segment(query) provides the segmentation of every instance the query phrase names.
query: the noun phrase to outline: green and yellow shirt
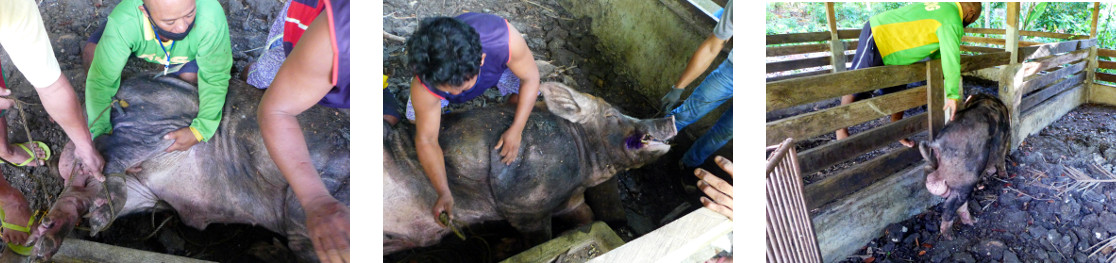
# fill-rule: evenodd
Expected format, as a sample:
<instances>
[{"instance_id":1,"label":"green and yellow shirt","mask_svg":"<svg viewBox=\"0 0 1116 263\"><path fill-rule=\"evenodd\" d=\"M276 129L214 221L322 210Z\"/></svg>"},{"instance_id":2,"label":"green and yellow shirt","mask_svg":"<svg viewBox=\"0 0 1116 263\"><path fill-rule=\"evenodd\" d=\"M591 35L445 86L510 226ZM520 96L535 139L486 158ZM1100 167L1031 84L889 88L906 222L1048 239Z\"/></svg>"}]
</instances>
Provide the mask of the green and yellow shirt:
<instances>
[{"instance_id":1,"label":"green and yellow shirt","mask_svg":"<svg viewBox=\"0 0 1116 263\"><path fill-rule=\"evenodd\" d=\"M168 59L164 52L165 46L171 64L178 64L196 60L198 67L199 113L189 126L198 141L206 141L213 136L221 120L230 77L230 70L233 62L228 28L224 10L216 0L197 0L195 21L191 32L181 41L168 41L160 43L157 39L150 22L139 8L143 0L122 0L108 17L104 32L97 46L86 82L86 109L93 138L111 131L111 123L107 115L102 117L96 123L92 122L111 102L120 85L122 69L131 55L153 63L164 64Z\"/></svg>"},{"instance_id":2,"label":"green and yellow shirt","mask_svg":"<svg viewBox=\"0 0 1116 263\"><path fill-rule=\"evenodd\" d=\"M930 57L936 59L940 58L942 62L945 92L948 98L960 100L960 42L964 33L963 14L959 3L953 2L938 3L929 2L925 3L914 3L870 17L873 36L885 65L909 65Z\"/></svg>"}]
</instances>

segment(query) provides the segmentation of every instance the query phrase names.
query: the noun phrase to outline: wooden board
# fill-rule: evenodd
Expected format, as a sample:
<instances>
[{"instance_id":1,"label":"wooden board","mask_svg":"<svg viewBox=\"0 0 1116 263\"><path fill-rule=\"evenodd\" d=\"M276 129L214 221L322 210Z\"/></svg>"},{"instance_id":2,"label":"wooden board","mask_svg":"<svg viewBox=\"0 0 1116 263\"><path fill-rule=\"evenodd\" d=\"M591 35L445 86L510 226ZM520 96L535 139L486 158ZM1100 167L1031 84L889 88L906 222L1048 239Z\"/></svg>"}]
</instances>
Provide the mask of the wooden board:
<instances>
[{"instance_id":1,"label":"wooden board","mask_svg":"<svg viewBox=\"0 0 1116 263\"><path fill-rule=\"evenodd\" d=\"M1104 56L1109 57L1116 58L1116 50L1108 49L1098 49L1098 56Z\"/></svg>"},{"instance_id":2,"label":"wooden board","mask_svg":"<svg viewBox=\"0 0 1116 263\"><path fill-rule=\"evenodd\" d=\"M1006 33L1005 29L980 28L979 28L966 28L964 29L965 33L984 34L997 34L1002 35Z\"/></svg>"},{"instance_id":3,"label":"wooden board","mask_svg":"<svg viewBox=\"0 0 1116 263\"><path fill-rule=\"evenodd\" d=\"M1048 99L1073 87L1080 86L1084 81L1087 74L1079 73L1068 78L1062 80L1056 84L1042 89L1034 93L1024 97L1020 106L1020 109L1025 112L1044 102Z\"/></svg>"},{"instance_id":4,"label":"wooden board","mask_svg":"<svg viewBox=\"0 0 1116 263\"><path fill-rule=\"evenodd\" d=\"M829 51L829 44L805 44L803 45L794 45L784 46L766 47L766 56L770 57L777 56L781 56L797 54L810 53L825 52Z\"/></svg>"},{"instance_id":5,"label":"wooden board","mask_svg":"<svg viewBox=\"0 0 1116 263\"><path fill-rule=\"evenodd\" d=\"M812 210L858 191L918 161L922 158L917 148L903 148L893 150L886 154L821 180L805 186L804 191L804 197L808 210Z\"/></svg>"},{"instance_id":6,"label":"wooden board","mask_svg":"<svg viewBox=\"0 0 1116 263\"><path fill-rule=\"evenodd\" d=\"M854 193L821 208L812 218L824 262L838 262L862 249L864 245L880 236L889 224L901 222L926 211L931 207L941 202L942 198L931 195L925 188L925 177L921 171L922 161L909 168L893 174L866 187Z\"/></svg>"},{"instance_id":7,"label":"wooden board","mask_svg":"<svg viewBox=\"0 0 1116 263\"><path fill-rule=\"evenodd\" d=\"M793 138L797 141L832 132L838 129L855 125L925 104L926 91L925 87L918 87L846 105L837 106L826 110L808 113L771 122L766 124L766 141L768 145L774 145L788 138Z\"/></svg>"},{"instance_id":8,"label":"wooden board","mask_svg":"<svg viewBox=\"0 0 1116 263\"><path fill-rule=\"evenodd\" d=\"M819 75L824 74L831 73L829 69L823 69L821 70L811 71L800 73L767 78L767 82L779 81L780 80L790 79L803 77Z\"/></svg>"},{"instance_id":9,"label":"wooden board","mask_svg":"<svg viewBox=\"0 0 1116 263\"><path fill-rule=\"evenodd\" d=\"M724 237L733 231L733 222L726 217L706 208L702 207L658 229L629 242L605 254L592 259L588 262L688 262L689 258L701 249L709 247L716 240Z\"/></svg>"},{"instance_id":10,"label":"wooden board","mask_svg":"<svg viewBox=\"0 0 1116 263\"><path fill-rule=\"evenodd\" d=\"M977 43L988 44L1001 45L1005 45L1005 39L993 38L981 37L967 36L963 36L962 41L963 42Z\"/></svg>"},{"instance_id":11,"label":"wooden board","mask_svg":"<svg viewBox=\"0 0 1116 263\"><path fill-rule=\"evenodd\" d=\"M831 58L828 56L782 61L778 62L767 63L766 69L768 74L769 73L809 68L831 65L830 62ZM847 60L851 60L853 55L846 55Z\"/></svg>"},{"instance_id":12,"label":"wooden board","mask_svg":"<svg viewBox=\"0 0 1116 263\"><path fill-rule=\"evenodd\" d=\"M783 80L767 83L766 89L766 111L768 112L797 105L875 89L900 85L924 80L925 63L917 63L912 65L896 66L885 66L828 74Z\"/></svg>"},{"instance_id":13,"label":"wooden board","mask_svg":"<svg viewBox=\"0 0 1116 263\"><path fill-rule=\"evenodd\" d=\"M793 43L810 42L815 42L826 41L830 39L829 32L810 32L808 33L795 33L791 34L769 35L766 36L766 45L783 44Z\"/></svg>"},{"instance_id":14,"label":"wooden board","mask_svg":"<svg viewBox=\"0 0 1116 263\"><path fill-rule=\"evenodd\" d=\"M1079 50L1066 54L1042 58L1031 62L1022 63L1022 68L1020 69L1025 76L1033 75L1033 74L1066 64L1073 63L1086 58L1088 54L1088 50Z\"/></svg>"},{"instance_id":15,"label":"wooden board","mask_svg":"<svg viewBox=\"0 0 1116 263\"><path fill-rule=\"evenodd\" d=\"M838 30L838 38L843 39L859 39L859 36L861 32L861 29L841 29L843 30Z\"/></svg>"},{"instance_id":16,"label":"wooden board","mask_svg":"<svg viewBox=\"0 0 1116 263\"><path fill-rule=\"evenodd\" d=\"M1033 59L1079 50L1078 46L1082 40L1074 40L1070 41L1067 41L1047 44L1025 47L1020 48L1020 61Z\"/></svg>"},{"instance_id":17,"label":"wooden board","mask_svg":"<svg viewBox=\"0 0 1116 263\"><path fill-rule=\"evenodd\" d=\"M1078 86L1060 94L1026 112L1022 112L1019 125L1013 134L1016 140L1020 142L1026 137L1039 131L1081 104L1085 98L1085 90L1082 86Z\"/></svg>"},{"instance_id":18,"label":"wooden board","mask_svg":"<svg viewBox=\"0 0 1116 263\"><path fill-rule=\"evenodd\" d=\"M927 126L927 115L924 113L913 116L909 116L897 122L892 122L851 136L842 140L833 141L798 154L800 174L810 174L829 167L835 164L849 160L862 154L890 144L900 139L925 130Z\"/></svg>"},{"instance_id":19,"label":"wooden board","mask_svg":"<svg viewBox=\"0 0 1116 263\"><path fill-rule=\"evenodd\" d=\"M1076 38L1077 37L1083 37L1079 35L1060 33L1046 32L1038 31L1028 31L1022 30L1018 32L1023 36L1041 37L1052 38L1063 39L1067 40ZM1082 36L1087 38L1089 36Z\"/></svg>"},{"instance_id":20,"label":"wooden board","mask_svg":"<svg viewBox=\"0 0 1116 263\"><path fill-rule=\"evenodd\" d=\"M1025 78L1023 83L1019 90L1022 94L1027 94L1056 82L1065 77L1076 73L1082 71L1087 64L1088 61L1082 60L1068 67L1057 70L1044 75L1032 75L1034 78Z\"/></svg>"},{"instance_id":21,"label":"wooden board","mask_svg":"<svg viewBox=\"0 0 1116 263\"><path fill-rule=\"evenodd\" d=\"M939 60L928 64L926 71L927 80L926 105L927 103L928 138L934 138L937 132L942 128L945 121L944 116L944 100L946 95L944 88L944 75L942 71L942 66ZM963 90L958 91L963 93Z\"/></svg>"},{"instance_id":22,"label":"wooden board","mask_svg":"<svg viewBox=\"0 0 1116 263\"><path fill-rule=\"evenodd\" d=\"M1091 85L1089 97L1089 103L1105 104L1105 105L1116 106L1116 86L1112 86L1098 83L1092 83Z\"/></svg>"},{"instance_id":23,"label":"wooden board","mask_svg":"<svg viewBox=\"0 0 1116 263\"><path fill-rule=\"evenodd\" d=\"M1098 68L1109 69L1116 69L1116 61L1110 61L1102 60L1098 60Z\"/></svg>"},{"instance_id":24,"label":"wooden board","mask_svg":"<svg viewBox=\"0 0 1116 263\"><path fill-rule=\"evenodd\" d=\"M986 47L980 46L966 45L962 45L961 47L961 51L977 52L982 53L989 53L1004 52L1006 51L1002 48Z\"/></svg>"},{"instance_id":25,"label":"wooden board","mask_svg":"<svg viewBox=\"0 0 1116 263\"><path fill-rule=\"evenodd\" d=\"M1112 74L1097 72L1096 75L1096 79L1102 81L1112 82L1116 82L1116 75Z\"/></svg>"}]
</instances>

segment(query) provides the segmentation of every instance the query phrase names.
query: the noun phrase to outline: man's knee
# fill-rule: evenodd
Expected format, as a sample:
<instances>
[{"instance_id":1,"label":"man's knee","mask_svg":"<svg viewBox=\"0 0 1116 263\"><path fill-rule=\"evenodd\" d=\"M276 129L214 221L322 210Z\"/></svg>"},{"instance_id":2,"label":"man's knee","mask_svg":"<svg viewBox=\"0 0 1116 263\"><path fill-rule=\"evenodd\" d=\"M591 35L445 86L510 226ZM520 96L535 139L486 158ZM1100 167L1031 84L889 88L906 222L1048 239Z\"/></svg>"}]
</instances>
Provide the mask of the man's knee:
<instances>
[{"instance_id":1,"label":"man's knee","mask_svg":"<svg viewBox=\"0 0 1116 263\"><path fill-rule=\"evenodd\" d=\"M88 71L94 58L94 54L96 49L97 43L90 42L86 42L82 49L81 55L82 61L86 71Z\"/></svg>"},{"instance_id":2,"label":"man's knee","mask_svg":"<svg viewBox=\"0 0 1116 263\"><path fill-rule=\"evenodd\" d=\"M197 73L182 73L178 75L179 78L191 84L196 85L197 85L198 80L197 75Z\"/></svg>"}]
</instances>

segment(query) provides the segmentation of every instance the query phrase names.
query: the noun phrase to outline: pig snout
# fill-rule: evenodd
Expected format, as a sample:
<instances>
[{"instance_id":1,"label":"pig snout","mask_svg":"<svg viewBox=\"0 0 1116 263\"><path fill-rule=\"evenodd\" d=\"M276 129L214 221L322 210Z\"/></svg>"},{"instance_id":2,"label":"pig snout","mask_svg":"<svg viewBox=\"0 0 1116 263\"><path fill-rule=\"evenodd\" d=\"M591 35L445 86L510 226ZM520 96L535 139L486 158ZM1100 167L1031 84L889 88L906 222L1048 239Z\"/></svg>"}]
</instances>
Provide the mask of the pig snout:
<instances>
[{"instance_id":1,"label":"pig snout","mask_svg":"<svg viewBox=\"0 0 1116 263\"><path fill-rule=\"evenodd\" d=\"M926 188L931 194L943 197L947 197L949 194L949 188L944 179L940 178L936 173L932 173L927 176L926 181Z\"/></svg>"}]
</instances>

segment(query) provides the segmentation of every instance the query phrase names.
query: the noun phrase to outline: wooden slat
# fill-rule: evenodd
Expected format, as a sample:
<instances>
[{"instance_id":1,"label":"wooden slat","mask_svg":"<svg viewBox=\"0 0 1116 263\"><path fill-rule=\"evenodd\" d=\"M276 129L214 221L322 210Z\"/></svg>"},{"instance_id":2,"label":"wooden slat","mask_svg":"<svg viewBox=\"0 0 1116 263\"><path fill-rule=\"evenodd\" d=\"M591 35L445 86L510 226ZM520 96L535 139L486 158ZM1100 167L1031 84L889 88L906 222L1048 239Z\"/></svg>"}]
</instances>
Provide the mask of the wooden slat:
<instances>
[{"instance_id":1,"label":"wooden slat","mask_svg":"<svg viewBox=\"0 0 1116 263\"><path fill-rule=\"evenodd\" d=\"M1078 50L1068 54L1046 57L1030 62L1023 63L1021 70L1025 76L1036 74L1041 71L1043 71L1066 64L1075 62L1086 58L1089 50Z\"/></svg>"},{"instance_id":2,"label":"wooden slat","mask_svg":"<svg viewBox=\"0 0 1116 263\"><path fill-rule=\"evenodd\" d=\"M1100 2L1094 2L1094 4L1091 17L1090 32L1090 37L1095 38L1097 35L1098 13L1100 8Z\"/></svg>"},{"instance_id":3,"label":"wooden slat","mask_svg":"<svg viewBox=\"0 0 1116 263\"><path fill-rule=\"evenodd\" d=\"M1111 106L1116 106L1116 87L1099 83L1092 83L1089 91L1090 93L1088 97L1090 103L1104 104Z\"/></svg>"},{"instance_id":4,"label":"wooden slat","mask_svg":"<svg viewBox=\"0 0 1116 263\"><path fill-rule=\"evenodd\" d=\"M1006 34L1006 30L1004 29L979 28L966 28L964 29L965 33L984 34L997 34L1001 35Z\"/></svg>"},{"instance_id":5,"label":"wooden slat","mask_svg":"<svg viewBox=\"0 0 1116 263\"><path fill-rule=\"evenodd\" d=\"M1001 45L1005 45L1006 41L1005 39L993 38L981 37L967 36L963 36L962 41L963 42L977 43L988 44Z\"/></svg>"},{"instance_id":6,"label":"wooden slat","mask_svg":"<svg viewBox=\"0 0 1116 263\"><path fill-rule=\"evenodd\" d=\"M983 53L990 53L1003 52L1006 51L1002 48L986 47L980 46L966 45L962 45L961 48L962 51L976 52Z\"/></svg>"},{"instance_id":7,"label":"wooden slat","mask_svg":"<svg viewBox=\"0 0 1116 263\"><path fill-rule=\"evenodd\" d=\"M829 69L824 69L818 70L794 74L778 76L776 77L767 78L766 82L770 82L788 79L799 78L803 77L819 75L824 74L831 73Z\"/></svg>"},{"instance_id":8,"label":"wooden slat","mask_svg":"<svg viewBox=\"0 0 1116 263\"><path fill-rule=\"evenodd\" d=\"M1068 40L1074 38L1079 36L1077 35L1061 33L1046 32L1038 31L1027 31L1021 30L1019 35L1025 36L1038 37L1055 38Z\"/></svg>"},{"instance_id":9,"label":"wooden slat","mask_svg":"<svg viewBox=\"0 0 1116 263\"><path fill-rule=\"evenodd\" d=\"M1017 140L1021 141L1028 136L1041 130L1067 113L1081 104L1083 101L1085 93L1083 87L1079 86L1071 89L1058 95L1046 102L1034 107L1030 110L1021 114L1020 124L1014 134L1013 142Z\"/></svg>"},{"instance_id":10,"label":"wooden slat","mask_svg":"<svg viewBox=\"0 0 1116 263\"><path fill-rule=\"evenodd\" d=\"M1098 44L1098 40L1094 38L1091 38L1087 39L1080 39L1079 42L1078 49L1087 49L1091 47L1095 46Z\"/></svg>"},{"instance_id":11,"label":"wooden slat","mask_svg":"<svg viewBox=\"0 0 1116 263\"><path fill-rule=\"evenodd\" d=\"M861 32L861 29L841 29L843 30L838 30L838 38L843 39L858 39Z\"/></svg>"},{"instance_id":12,"label":"wooden slat","mask_svg":"<svg viewBox=\"0 0 1116 263\"><path fill-rule=\"evenodd\" d=\"M830 56L825 56L819 57L784 61L768 63L766 69L768 74L769 73L800 69L823 66L830 65ZM851 60L853 55L846 55L847 60Z\"/></svg>"},{"instance_id":13,"label":"wooden slat","mask_svg":"<svg viewBox=\"0 0 1116 263\"><path fill-rule=\"evenodd\" d=\"M828 109L804 114L771 122L766 125L766 136L768 145L776 144L787 138L793 138L797 141L833 132L838 129L855 125L925 104L926 90L923 86L898 92Z\"/></svg>"},{"instance_id":14,"label":"wooden slat","mask_svg":"<svg viewBox=\"0 0 1116 263\"><path fill-rule=\"evenodd\" d=\"M766 47L766 56L770 57L775 56L781 56L797 54L810 53L824 52L829 51L829 44L805 44L803 45L777 46L773 47Z\"/></svg>"},{"instance_id":15,"label":"wooden slat","mask_svg":"<svg viewBox=\"0 0 1116 263\"><path fill-rule=\"evenodd\" d=\"M1044 75L1034 75L1038 77L1025 80L1018 90L1023 94L1027 94L1036 90L1050 85L1050 84L1058 82L1061 78L1075 74L1083 70L1087 64L1087 61L1082 60L1072 65L1049 73Z\"/></svg>"},{"instance_id":16,"label":"wooden slat","mask_svg":"<svg viewBox=\"0 0 1116 263\"><path fill-rule=\"evenodd\" d=\"M937 133L943 126L945 120L944 115L944 102L945 98L944 81L944 76L940 61L929 62L926 71L927 80L926 85L927 86L926 99L927 104L928 138L934 138Z\"/></svg>"},{"instance_id":17,"label":"wooden slat","mask_svg":"<svg viewBox=\"0 0 1116 263\"><path fill-rule=\"evenodd\" d=\"M1110 61L1102 60L1098 60L1098 68L1109 69L1116 69L1116 61Z\"/></svg>"},{"instance_id":18,"label":"wooden slat","mask_svg":"<svg viewBox=\"0 0 1116 263\"><path fill-rule=\"evenodd\" d=\"M1067 41L1047 44L1025 47L1020 48L1020 61L1050 56L1052 55L1069 52L1077 50L1080 40L1074 40L1072 41Z\"/></svg>"},{"instance_id":19,"label":"wooden slat","mask_svg":"<svg viewBox=\"0 0 1116 263\"><path fill-rule=\"evenodd\" d=\"M1016 65L1019 61L1018 51L1019 45L1018 25L1019 19L1019 9L1020 5L1017 1L1016 3L1007 3L1007 12L1005 22L1006 26L1004 39L1006 40L1005 49L1010 51L1013 54L1010 58L1010 65Z\"/></svg>"},{"instance_id":20,"label":"wooden slat","mask_svg":"<svg viewBox=\"0 0 1116 263\"><path fill-rule=\"evenodd\" d=\"M1108 49L1098 49L1098 56L1104 56L1109 57L1116 58L1116 50Z\"/></svg>"},{"instance_id":21,"label":"wooden slat","mask_svg":"<svg viewBox=\"0 0 1116 263\"><path fill-rule=\"evenodd\" d=\"M1102 81L1112 82L1116 82L1116 75L1105 73L1097 72L1096 75L1096 79Z\"/></svg>"},{"instance_id":22,"label":"wooden slat","mask_svg":"<svg viewBox=\"0 0 1116 263\"><path fill-rule=\"evenodd\" d=\"M864 188L892 174L905 168L921 159L917 148L904 148L893 150L893 151L859 165L806 186L804 190L804 197L809 211L814 209Z\"/></svg>"},{"instance_id":23,"label":"wooden slat","mask_svg":"<svg viewBox=\"0 0 1116 263\"><path fill-rule=\"evenodd\" d=\"M848 51L853 51L854 55L858 47L858 40L850 40L848 41L843 41L845 45L845 50Z\"/></svg>"},{"instance_id":24,"label":"wooden slat","mask_svg":"<svg viewBox=\"0 0 1116 263\"><path fill-rule=\"evenodd\" d=\"M888 123L882 126L859 133L842 140L833 141L798 154L801 174L810 174L834 165L854 158L862 154L892 143L900 139L925 130L927 126L927 115L923 113L913 116L907 117L899 121Z\"/></svg>"},{"instance_id":25,"label":"wooden slat","mask_svg":"<svg viewBox=\"0 0 1116 263\"><path fill-rule=\"evenodd\" d=\"M829 40L829 32L810 32L808 33L795 33L791 34L769 35L766 36L766 45L783 44L793 43L810 42L816 42L825 41Z\"/></svg>"},{"instance_id":26,"label":"wooden slat","mask_svg":"<svg viewBox=\"0 0 1116 263\"><path fill-rule=\"evenodd\" d=\"M961 61L961 72L968 72L991 67L1008 64L1009 62L1010 52L1000 52L970 56L962 56Z\"/></svg>"},{"instance_id":27,"label":"wooden slat","mask_svg":"<svg viewBox=\"0 0 1116 263\"><path fill-rule=\"evenodd\" d=\"M1061 80L1061 82L1045 88L1041 90L1023 98L1020 108L1024 112L1054 96L1072 87L1080 86L1085 80L1085 74L1080 73L1065 79Z\"/></svg>"},{"instance_id":28,"label":"wooden slat","mask_svg":"<svg viewBox=\"0 0 1116 263\"><path fill-rule=\"evenodd\" d=\"M767 112L802 104L880 88L900 85L924 80L925 68L925 63L916 63L911 65L897 66L884 66L829 74L784 80L768 83L766 87L766 108Z\"/></svg>"}]
</instances>

